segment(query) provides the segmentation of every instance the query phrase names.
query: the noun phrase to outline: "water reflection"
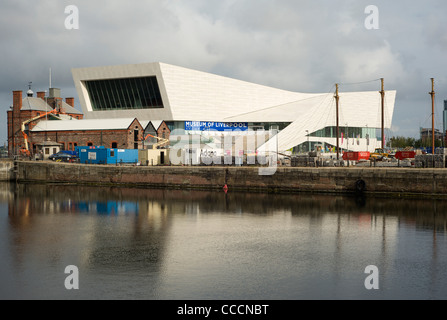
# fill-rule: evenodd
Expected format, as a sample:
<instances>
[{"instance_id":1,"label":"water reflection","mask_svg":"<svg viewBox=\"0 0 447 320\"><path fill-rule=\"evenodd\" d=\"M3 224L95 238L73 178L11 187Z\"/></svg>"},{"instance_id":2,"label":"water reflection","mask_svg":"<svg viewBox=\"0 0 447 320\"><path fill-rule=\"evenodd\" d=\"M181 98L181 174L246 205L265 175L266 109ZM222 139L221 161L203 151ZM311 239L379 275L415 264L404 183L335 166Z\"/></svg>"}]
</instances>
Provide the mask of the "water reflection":
<instances>
[{"instance_id":1,"label":"water reflection","mask_svg":"<svg viewBox=\"0 0 447 320\"><path fill-rule=\"evenodd\" d=\"M0 213L2 270L7 270L1 280L13 287L11 291L0 291L0 297L27 298L56 298L233 299L369 298L447 298L447 275L443 267L447 261L446 242L447 200L388 199L310 194L284 195L220 192L56 185L18 185L0 184L0 204L8 204ZM77 264L83 276L83 289L75 293L66 291L61 285L65 275L60 271L68 264ZM364 268L372 263L380 268L383 288L379 293L367 292L363 286ZM410 279L416 282L408 288L401 288Z\"/></svg>"}]
</instances>

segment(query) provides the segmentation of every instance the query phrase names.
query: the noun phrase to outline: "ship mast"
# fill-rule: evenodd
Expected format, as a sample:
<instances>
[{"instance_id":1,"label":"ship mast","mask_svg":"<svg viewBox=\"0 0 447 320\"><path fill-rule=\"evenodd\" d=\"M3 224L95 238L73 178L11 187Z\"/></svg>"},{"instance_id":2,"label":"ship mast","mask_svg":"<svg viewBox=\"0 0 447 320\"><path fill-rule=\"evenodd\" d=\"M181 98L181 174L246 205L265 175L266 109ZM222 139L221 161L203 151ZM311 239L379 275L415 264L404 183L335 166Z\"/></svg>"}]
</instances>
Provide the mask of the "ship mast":
<instances>
[{"instance_id":1,"label":"ship mast","mask_svg":"<svg viewBox=\"0 0 447 320\"><path fill-rule=\"evenodd\" d=\"M385 144L384 127L384 99L385 95L384 86L384 78L381 78L381 92L380 90L381 98L381 126L382 148L383 149L385 148Z\"/></svg>"},{"instance_id":2,"label":"ship mast","mask_svg":"<svg viewBox=\"0 0 447 320\"><path fill-rule=\"evenodd\" d=\"M435 154L435 133L434 108L434 100L435 96L434 87L434 78L431 78L432 87L432 91L428 93L431 95L432 101L432 154Z\"/></svg>"},{"instance_id":3,"label":"ship mast","mask_svg":"<svg viewBox=\"0 0 447 320\"><path fill-rule=\"evenodd\" d=\"M337 155L336 156L338 161L339 159L339 99L338 88L338 84L336 84L336 91L335 95L336 105L336 151Z\"/></svg>"}]
</instances>

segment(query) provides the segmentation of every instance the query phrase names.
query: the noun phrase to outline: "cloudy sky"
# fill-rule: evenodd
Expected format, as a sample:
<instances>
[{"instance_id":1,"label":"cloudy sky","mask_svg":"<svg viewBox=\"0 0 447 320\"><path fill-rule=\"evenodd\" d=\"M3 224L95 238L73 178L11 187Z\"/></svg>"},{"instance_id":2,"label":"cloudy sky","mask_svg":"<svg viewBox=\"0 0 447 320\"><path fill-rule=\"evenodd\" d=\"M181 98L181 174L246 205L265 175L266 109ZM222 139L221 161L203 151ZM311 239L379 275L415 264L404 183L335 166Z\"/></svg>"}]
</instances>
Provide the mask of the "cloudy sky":
<instances>
[{"instance_id":1,"label":"cloudy sky","mask_svg":"<svg viewBox=\"0 0 447 320\"><path fill-rule=\"evenodd\" d=\"M47 0L2 0L0 4L0 108L0 144L7 141L6 112L12 104L12 90L27 90L30 81L34 92L48 90L50 67L53 87L61 88L63 97L75 97L76 108L80 107L70 68L153 62L162 62L292 91L315 93L331 92L335 83L341 83L340 91L380 91L380 81L368 81L385 78L385 90L397 90L397 95L392 130L387 134L418 137L420 126L431 127L431 78L435 78L436 106L436 128L442 128L443 101L447 99L447 0L416 1L412 0L378 1L346 0L133 0L60 1ZM77 6L79 13L79 29L66 29L65 22L69 15L64 9L70 5ZM365 20L369 21L371 12L365 13L367 5L375 5L378 10L378 29L366 29Z\"/></svg>"}]
</instances>

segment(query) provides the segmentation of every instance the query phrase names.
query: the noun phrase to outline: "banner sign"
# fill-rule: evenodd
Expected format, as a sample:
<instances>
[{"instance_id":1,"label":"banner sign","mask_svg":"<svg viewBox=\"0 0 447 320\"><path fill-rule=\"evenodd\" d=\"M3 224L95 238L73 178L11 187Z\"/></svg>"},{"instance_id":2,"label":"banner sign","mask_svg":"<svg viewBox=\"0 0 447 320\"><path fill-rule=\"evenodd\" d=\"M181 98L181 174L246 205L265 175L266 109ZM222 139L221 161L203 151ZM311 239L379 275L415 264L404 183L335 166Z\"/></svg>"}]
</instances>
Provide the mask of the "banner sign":
<instances>
[{"instance_id":1,"label":"banner sign","mask_svg":"<svg viewBox=\"0 0 447 320\"><path fill-rule=\"evenodd\" d=\"M248 131L248 123L240 122L215 122L189 121L185 121L185 131L207 131L209 130L214 131Z\"/></svg>"}]
</instances>

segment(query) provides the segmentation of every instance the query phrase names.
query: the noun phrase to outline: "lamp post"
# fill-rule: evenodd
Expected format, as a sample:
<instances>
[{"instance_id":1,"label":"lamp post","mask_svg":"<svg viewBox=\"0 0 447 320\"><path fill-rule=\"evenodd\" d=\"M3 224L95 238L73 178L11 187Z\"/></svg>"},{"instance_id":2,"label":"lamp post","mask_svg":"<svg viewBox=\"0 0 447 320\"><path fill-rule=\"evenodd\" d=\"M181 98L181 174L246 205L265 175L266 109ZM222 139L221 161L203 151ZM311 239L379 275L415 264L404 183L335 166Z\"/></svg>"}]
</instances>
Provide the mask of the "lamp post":
<instances>
[{"instance_id":1,"label":"lamp post","mask_svg":"<svg viewBox=\"0 0 447 320\"><path fill-rule=\"evenodd\" d=\"M366 129L365 139L366 138L367 151L369 151L369 140L370 136L369 133L368 126L367 124L365 125Z\"/></svg>"},{"instance_id":2,"label":"lamp post","mask_svg":"<svg viewBox=\"0 0 447 320\"><path fill-rule=\"evenodd\" d=\"M308 145L308 152L310 152L310 148L309 137L309 130L306 130L307 139Z\"/></svg>"},{"instance_id":3,"label":"lamp post","mask_svg":"<svg viewBox=\"0 0 447 320\"><path fill-rule=\"evenodd\" d=\"M47 90L43 91L45 92L45 105L46 103L45 107L45 111L46 113L48 112L47 105L48 107L48 103L47 98L48 100L47 94ZM47 114L45 116L45 120L48 120Z\"/></svg>"},{"instance_id":4,"label":"lamp post","mask_svg":"<svg viewBox=\"0 0 447 320\"><path fill-rule=\"evenodd\" d=\"M348 150L349 146L349 136L348 129L348 125L347 123L345 124L346 128L346 136L347 146L346 151L350 151Z\"/></svg>"}]
</instances>

